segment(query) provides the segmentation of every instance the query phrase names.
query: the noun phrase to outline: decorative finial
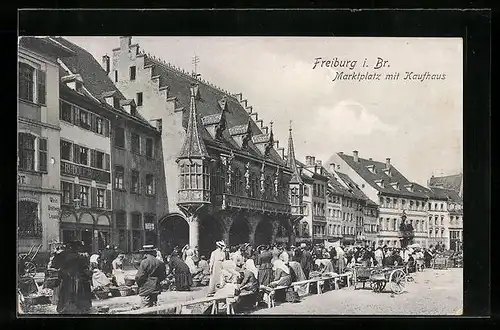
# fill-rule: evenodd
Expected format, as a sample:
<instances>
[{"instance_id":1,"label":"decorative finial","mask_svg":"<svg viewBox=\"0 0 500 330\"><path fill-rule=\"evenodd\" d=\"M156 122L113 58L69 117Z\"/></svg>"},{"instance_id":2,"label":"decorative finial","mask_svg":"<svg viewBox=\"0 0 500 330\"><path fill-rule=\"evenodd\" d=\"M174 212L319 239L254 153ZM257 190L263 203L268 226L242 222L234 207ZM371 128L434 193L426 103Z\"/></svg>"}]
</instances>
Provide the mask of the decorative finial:
<instances>
[{"instance_id":1,"label":"decorative finial","mask_svg":"<svg viewBox=\"0 0 500 330\"><path fill-rule=\"evenodd\" d=\"M291 133L292 129L292 120L290 120L289 123L289 130Z\"/></svg>"},{"instance_id":2,"label":"decorative finial","mask_svg":"<svg viewBox=\"0 0 500 330\"><path fill-rule=\"evenodd\" d=\"M273 130L273 126L274 122L272 121L270 121L270 130L272 131Z\"/></svg>"}]
</instances>

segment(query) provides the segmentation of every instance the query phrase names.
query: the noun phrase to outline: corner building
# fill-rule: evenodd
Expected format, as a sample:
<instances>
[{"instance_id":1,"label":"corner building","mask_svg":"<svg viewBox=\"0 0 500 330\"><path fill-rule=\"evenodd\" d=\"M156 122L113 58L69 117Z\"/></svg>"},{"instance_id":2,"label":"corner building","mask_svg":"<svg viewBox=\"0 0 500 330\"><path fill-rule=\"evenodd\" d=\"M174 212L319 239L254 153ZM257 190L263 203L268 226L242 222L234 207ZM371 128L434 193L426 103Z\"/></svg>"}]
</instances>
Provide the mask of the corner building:
<instances>
[{"instance_id":1,"label":"corner building","mask_svg":"<svg viewBox=\"0 0 500 330\"><path fill-rule=\"evenodd\" d=\"M59 241L60 187L60 167L59 142L61 129L59 123L59 67L56 59L74 55L72 51L50 40L32 37L21 37L19 41L18 54L19 79L18 84L18 118L17 122L18 152L17 158L18 168L18 208L17 231L18 253L25 253L29 251L31 246L41 245L39 252L46 255L50 250L51 243Z\"/></svg>"},{"instance_id":2,"label":"corner building","mask_svg":"<svg viewBox=\"0 0 500 330\"><path fill-rule=\"evenodd\" d=\"M259 116L240 94L233 95L203 80L196 74L190 74L142 51L138 44L133 44L130 37L120 37L120 47L113 49L111 70L108 75L127 99L134 99L137 105L137 112L148 120L161 123L161 139L168 200L168 212L159 216L160 248L168 253L174 246L188 243L192 246L199 246L200 252L207 255L214 247L215 241L222 239L230 245L248 242L257 245L274 241L281 223L287 228L287 233L291 234L291 210L289 198L289 184L292 173L284 161L282 149L278 150L271 126L265 126Z\"/></svg>"}]
</instances>

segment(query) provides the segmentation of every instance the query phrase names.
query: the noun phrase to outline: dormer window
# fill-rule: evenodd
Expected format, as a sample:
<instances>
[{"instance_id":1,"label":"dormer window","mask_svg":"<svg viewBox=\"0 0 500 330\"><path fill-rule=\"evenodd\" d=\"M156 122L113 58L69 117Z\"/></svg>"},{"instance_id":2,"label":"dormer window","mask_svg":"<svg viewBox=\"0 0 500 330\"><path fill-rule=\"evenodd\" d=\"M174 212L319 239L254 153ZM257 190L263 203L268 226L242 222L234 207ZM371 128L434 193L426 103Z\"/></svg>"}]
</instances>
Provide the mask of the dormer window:
<instances>
[{"instance_id":1,"label":"dormer window","mask_svg":"<svg viewBox=\"0 0 500 330\"><path fill-rule=\"evenodd\" d=\"M410 184L405 185L405 187L408 191L413 192L414 190L414 185L410 183Z\"/></svg>"},{"instance_id":2,"label":"dormer window","mask_svg":"<svg viewBox=\"0 0 500 330\"><path fill-rule=\"evenodd\" d=\"M392 174L390 168L388 169L384 169L384 172L387 176L392 177Z\"/></svg>"},{"instance_id":3,"label":"dormer window","mask_svg":"<svg viewBox=\"0 0 500 330\"><path fill-rule=\"evenodd\" d=\"M113 107L117 109L121 108L120 107L120 100L118 98L114 97L113 98Z\"/></svg>"},{"instance_id":4,"label":"dormer window","mask_svg":"<svg viewBox=\"0 0 500 330\"><path fill-rule=\"evenodd\" d=\"M375 166L373 165L369 165L367 166L366 166L369 171L374 174L376 174Z\"/></svg>"},{"instance_id":5,"label":"dormer window","mask_svg":"<svg viewBox=\"0 0 500 330\"><path fill-rule=\"evenodd\" d=\"M400 189L399 184L399 182L391 182L391 185L393 189L398 190Z\"/></svg>"},{"instance_id":6,"label":"dormer window","mask_svg":"<svg viewBox=\"0 0 500 330\"><path fill-rule=\"evenodd\" d=\"M375 180L375 182L379 187L383 188L385 187L384 182L385 181L381 179L379 180Z\"/></svg>"},{"instance_id":7,"label":"dormer window","mask_svg":"<svg viewBox=\"0 0 500 330\"><path fill-rule=\"evenodd\" d=\"M83 81L80 75L78 74L74 74L66 76L65 76L61 78L61 82L65 84L70 88L78 92L82 92L83 86Z\"/></svg>"}]
</instances>

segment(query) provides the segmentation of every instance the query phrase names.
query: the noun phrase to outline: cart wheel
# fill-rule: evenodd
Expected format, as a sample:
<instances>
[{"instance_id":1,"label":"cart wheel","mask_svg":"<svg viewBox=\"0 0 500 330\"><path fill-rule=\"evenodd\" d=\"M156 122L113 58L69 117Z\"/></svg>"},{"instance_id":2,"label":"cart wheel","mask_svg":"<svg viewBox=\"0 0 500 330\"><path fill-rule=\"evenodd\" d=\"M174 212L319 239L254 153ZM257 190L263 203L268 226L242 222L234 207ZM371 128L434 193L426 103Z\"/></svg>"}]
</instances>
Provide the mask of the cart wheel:
<instances>
[{"instance_id":1,"label":"cart wheel","mask_svg":"<svg viewBox=\"0 0 500 330\"><path fill-rule=\"evenodd\" d=\"M399 269L392 271L390 275L389 282L393 293L398 294L402 293L405 289L406 283L406 276L404 272L400 269Z\"/></svg>"},{"instance_id":2,"label":"cart wheel","mask_svg":"<svg viewBox=\"0 0 500 330\"><path fill-rule=\"evenodd\" d=\"M36 267L34 263L30 262L25 262L25 274L30 277L35 277L36 273Z\"/></svg>"}]
</instances>

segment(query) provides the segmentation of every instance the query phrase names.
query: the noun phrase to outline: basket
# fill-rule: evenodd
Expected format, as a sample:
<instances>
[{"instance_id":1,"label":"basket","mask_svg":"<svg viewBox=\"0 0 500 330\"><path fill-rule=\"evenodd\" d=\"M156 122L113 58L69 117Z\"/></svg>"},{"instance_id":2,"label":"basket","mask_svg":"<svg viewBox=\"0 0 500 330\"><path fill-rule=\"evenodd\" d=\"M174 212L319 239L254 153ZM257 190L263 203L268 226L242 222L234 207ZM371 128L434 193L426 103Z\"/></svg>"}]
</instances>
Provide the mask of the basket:
<instances>
[{"instance_id":1,"label":"basket","mask_svg":"<svg viewBox=\"0 0 500 330\"><path fill-rule=\"evenodd\" d=\"M109 298L109 292L105 291L95 291L95 294L99 300L101 300Z\"/></svg>"},{"instance_id":2,"label":"basket","mask_svg":"<svg viewBox=\"0 0 500 330\"><path fill-rule=\"evenodd\" d=\"M119 288L120 296L122 296L122 297L130 295L131 291L131 289L129 288Z\"/></svg>"},{"instance_id":3,"label":"basket","mask_svg":"<svg viewBox=\"0 0 500 330\"><path fill-rule=\"evenodd\" d=\"M135 279L129 278L125 278L125 280L124 281L126 286L133 286L135 283Z\"/></svg>"}]
</instances>

